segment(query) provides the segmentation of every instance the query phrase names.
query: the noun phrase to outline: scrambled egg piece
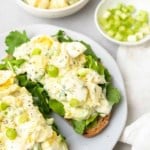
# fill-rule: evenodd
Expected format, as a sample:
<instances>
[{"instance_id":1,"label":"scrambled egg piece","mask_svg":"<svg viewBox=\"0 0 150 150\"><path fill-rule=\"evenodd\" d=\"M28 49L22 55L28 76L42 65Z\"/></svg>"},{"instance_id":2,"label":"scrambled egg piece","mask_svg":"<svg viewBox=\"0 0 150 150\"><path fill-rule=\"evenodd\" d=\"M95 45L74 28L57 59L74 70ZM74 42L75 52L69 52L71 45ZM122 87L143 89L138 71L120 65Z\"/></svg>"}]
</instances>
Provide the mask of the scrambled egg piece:
<instances>
[{"instance_id":1,"label":"scrambled egg piece","mask_svg":"<svg viewBox=\"0 0 150 150\"><path fill-rule=\"evenodd\" d=\"M15 84L14 75L11 71L0 71L0 86L4 85L8 85L4 87L6 88L0 89L0 149L3 150L26 150L31 149L52 150L67 150L67 147L61 136L56 133L52 128L52 125L53 121L51 118L51 124L47 124L46 120L44 119L42 115L39 111L38 108L33 105L32 97L25 88L22 88ZM6 84L11 78L14 81L9 84Z\"/></svg>"},{"instance_id":2,"label":"scrambled egg piece","mask_svg":"<svg viewBox=\"0 0 150 150\"><path fill-rule=\"evenodd\" d=\"M64 42L60 43L55 39L51 37L45 36L39 36L35 38L31 39L31 41L15 49L14 55L17 59L21 58L27 61L18 69L16 71L17 74L24 73L26 72L28 77L33 80L37 81L44 85L45 90L47 90L50 97L59 101L64 105L65 111L65 119L73 119L80 120L87 119L94 113L98 113L102 116L108 115L112 109L112 105L109 102L106 97L105 91L103 91L99 84L105 84L106 82L104 76L99 74L95 71L89 68L84 68L84 64L86 63L86 57L84 53L86 49L85 45L79 42Z\"/></svg>"}]
</instances>

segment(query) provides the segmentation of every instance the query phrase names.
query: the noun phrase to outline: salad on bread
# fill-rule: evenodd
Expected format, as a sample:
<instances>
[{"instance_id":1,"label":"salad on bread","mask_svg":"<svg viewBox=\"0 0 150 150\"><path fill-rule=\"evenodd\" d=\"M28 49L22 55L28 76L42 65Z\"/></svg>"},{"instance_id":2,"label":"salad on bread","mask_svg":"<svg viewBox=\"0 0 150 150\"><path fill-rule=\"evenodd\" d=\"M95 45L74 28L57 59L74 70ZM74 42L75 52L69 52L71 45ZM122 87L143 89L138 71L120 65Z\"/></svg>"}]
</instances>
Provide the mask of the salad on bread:
<instances>
[{"instance_id":1,"label":"salad on bread","mask_svg":"<svg viewBox=\"0 0 150 150\"><path fill-rule=\"evenodd\" d=\"M38 107L33 105L33 100L31 94L27 91L25 87L20 87L17 82L15 74L10 70L0 70L0 149L3 150L66 150L68 149L64 139L55 129L54 120L50 118L45 119L40 112L38 108Z\"/></svg>"},{"instance_id":2,"label":"salad on bread","mask_svg":"<svg viewBox=\"0 0 150 150\"><path fill-rule=\"evenodd\" d=\"M68 121L73 127L76 132L87 137L92 137L96 135L102 131L108 124L110 119L112 109L114 105L120 102L121 96L119 90L113 86L111 75L110 75L108 70L104 66L99 58L95 54L92 49L91 46L83 41L75 40L68 36L64 31L59 30L56 35L39 35L30 39L27 35L25 31L21 32L17 31L10 32L5 41L7 46L7 51L8 56L1 61L0 68L2 70L9 70L13 71L16 75L17 80L20 86L26 87L27 90L32 94L33 98L33 102L39 109L43 116L47 117L52 111L58 114Z\"/></svg>"}]
</instances>

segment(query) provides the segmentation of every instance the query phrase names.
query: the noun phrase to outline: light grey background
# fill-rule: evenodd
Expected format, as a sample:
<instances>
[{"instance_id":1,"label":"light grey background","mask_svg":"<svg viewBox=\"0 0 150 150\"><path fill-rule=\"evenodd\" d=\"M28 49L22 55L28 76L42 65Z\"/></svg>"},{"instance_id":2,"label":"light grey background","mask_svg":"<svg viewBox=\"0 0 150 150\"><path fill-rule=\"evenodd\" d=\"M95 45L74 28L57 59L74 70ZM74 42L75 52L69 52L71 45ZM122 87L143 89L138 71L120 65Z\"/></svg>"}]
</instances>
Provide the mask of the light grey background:
<instances>
[{"instance_id":1,"label":"light grey background","mask_svg":"<svg viewBox=\"0 0 150 150\"><path fill-rule=\"evenodd\" d=\"M59 19L47 19L37 18L28 14L16 5L15 0L1 0L0 3L0 33L10 30L17 27L33 24L45 24L43 23L50 24L60 26L79 32L84 34L88 36L97 42L101 45L108 51L109 51L114 58L116 57L117 47L118 46L114 44L105 39L98 31L96 28L94 21L94 15L95 9L100 0L90 0L90 1L82 10L75 14L68 17L63 18ZM114 150L130 150L129 146L118 143Z\"/></svg>"}]
</instances>

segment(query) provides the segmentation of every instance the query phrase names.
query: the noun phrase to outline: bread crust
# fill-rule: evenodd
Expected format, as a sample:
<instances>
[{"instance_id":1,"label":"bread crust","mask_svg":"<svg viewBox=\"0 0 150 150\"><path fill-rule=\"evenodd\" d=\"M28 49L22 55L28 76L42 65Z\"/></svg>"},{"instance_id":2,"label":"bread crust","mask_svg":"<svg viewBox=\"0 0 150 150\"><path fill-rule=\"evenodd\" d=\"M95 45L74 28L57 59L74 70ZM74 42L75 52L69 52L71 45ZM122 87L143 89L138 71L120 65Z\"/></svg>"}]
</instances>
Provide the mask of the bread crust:
<instances>
[{"instance_id":1,"label":"bread crust","mask_svg":"<svg viewBox=\"0 0 150 150\"><path fill-rule=\"evenodd\" d=\"M90 128L86 129L86 130L83 135L88 138L94 137L95 136L101 132L102 132L105 127L106 129L106 127L109 123L111 114L110 116L110 114L102 118L100 116L96 125Z\"/></svg>"}]
</instances>

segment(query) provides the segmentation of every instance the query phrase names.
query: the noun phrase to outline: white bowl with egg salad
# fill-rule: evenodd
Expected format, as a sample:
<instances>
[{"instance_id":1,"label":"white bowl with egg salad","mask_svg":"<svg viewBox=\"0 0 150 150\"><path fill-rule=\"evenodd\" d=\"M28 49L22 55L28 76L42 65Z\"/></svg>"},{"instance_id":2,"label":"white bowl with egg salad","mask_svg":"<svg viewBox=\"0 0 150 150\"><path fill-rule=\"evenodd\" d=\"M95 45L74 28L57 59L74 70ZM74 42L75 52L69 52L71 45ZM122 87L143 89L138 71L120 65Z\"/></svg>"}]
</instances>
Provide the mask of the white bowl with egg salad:
<instances>
[{"instance_id":1,"label":"white bowl with egg salad","mask_svg":"<svg viewBox=\"0 0 150 150\"><path fill-rule=\"evenodd\" d=\"M39 84L47 91L49 97L48 104L46 103L52 110L71 122L76 132L80 134L83 134L86 128L93 123L99 117L104 117L110 114L112 110L113 105L119 103L120 99L120 94L118 90L113 86L110 75L108 71L103 65L99 58L96 57L91 48L87 43L79 41L74 40L70 37L60 30L56 35L52 36L44 35L40 35L31 39L28 38L25 32L21 33L17 31L10 33L6 38L7 47L8 45L9 38L16 37L18 36L22 38L18 45L12 49L8 47L7 53L12 55L11 60L7 59L4 59L1 65L0 64L1 69L10 68L18 75L17 77L19 81L20 85L25 86L29 89L28 85ZM81 123L85 125L81 128L79 127ZM37 105L41 108L43 106Z\"/></svg>"},{"instance_id":2,"label":"white bowl with egg salad","mask_svg":"<svg viewBox=\"0 0 150 150\"><path fill-rule=\"evenodd\" d=\"M78 2L79 1L81 0L23 0L24 2L31 6L35 7L35 8L50 9L58 9L68 7Z\"/></svg>"},{"instance_id":3,"label":"white bowl with egg salad","mask_svg":"<svg viewBox=\"0 0 150 150\"><path fill-rule=\"evenodd\" d=\"M85 6L88 2L90 0L16 0L17 4L27 12L35 16L45 18L59 18L67 16L75 13Z\"/></svg>"},{"instance_id":4,"label":"white bowl with egg salad","mask_svg":"<svg viewBox=\"0 0 150 150\"><path fill-rule=\"evenodd\" d=\"M65 141L62 136L55 131L53 129L53 120L54 119L50 118L46 120L40 112L38 108L38 107L33 105L33 100L31 94L23 87L18 86L17 82L16 81L14 73L12 71L4 70L0 70L0 126L1 124L0 133L0 149L3 150L28 150L26 149L35 150L66 150L68 149L66 144Z\"/></svg>"}]
</instances>

